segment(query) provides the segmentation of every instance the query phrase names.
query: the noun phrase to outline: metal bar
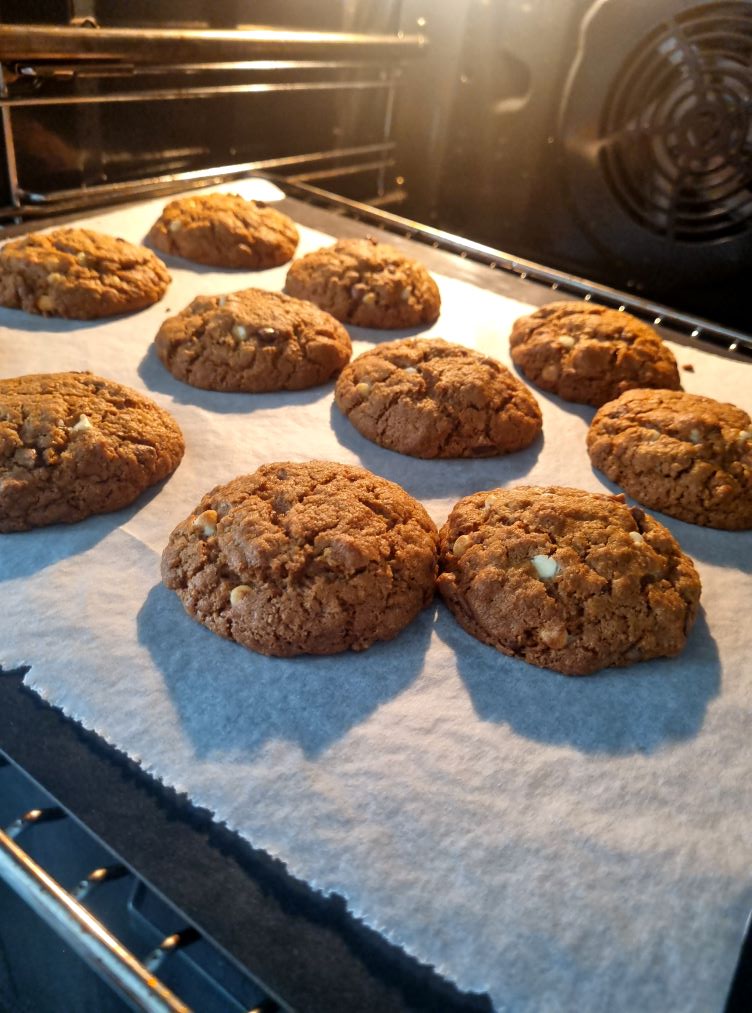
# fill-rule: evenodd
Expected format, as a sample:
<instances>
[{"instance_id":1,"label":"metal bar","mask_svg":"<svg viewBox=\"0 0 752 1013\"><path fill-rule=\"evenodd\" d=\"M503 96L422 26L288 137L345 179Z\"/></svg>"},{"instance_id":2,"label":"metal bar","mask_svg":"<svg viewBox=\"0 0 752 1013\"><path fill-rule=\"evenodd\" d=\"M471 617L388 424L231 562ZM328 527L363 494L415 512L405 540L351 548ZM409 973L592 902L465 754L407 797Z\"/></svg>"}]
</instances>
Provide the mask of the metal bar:
<instances>
[{"instance_id":1,"label":"metal bar","mask_svg":"<svg viewBox=\"0 0 752 1013\"><path fill-rule=\"evenodd\" d=\"M395 159L381 159L347 166L334 166L305 173L285 177L295 183L306 182L313 180L350 175L369 170L380 170L380 176L386 167L395 165Z\"/></svg>"},{"instance_id":2,"label":"metal bar","mask_svg":"<svg viewBox=\"0 0 752 1013\"><path fill-rule=\"evenodd\" d=\"M56 806L52 806L41 809L37 808L30 810L14 821L7 827L5 832L10 839L14 840L25 830L29 827L39 824L63 819L67 816L62 809Z\"/></svg>"},{"instance_id":3,"label":"metal bar","mask_svg":"<svg viewBox=\"0 0 752 1013\"><path fill-rule=\"evenodd\" d=\"M87 62L18 64L11 68L21 80L41 79L58 79L85 78L153 76L180 73L189 74L207 72L264 71L351 69L361 68L365 61L345 60L336 61L296 60L265 60L259 59L218 63L194 63L159 65L135 65L131 63L101 63Z\"/></svg>"},{"instance_id":4,"label":"metal bar","mask_svg":"<svg viewBox=\"0 0 752 1013\"><path fill-rule=\"evenodd\" d=\"M190 1013L190 1009L183 1003L152 974L94 917L35 862L4 832L0 830L0 878L75 949L78 954L125 998L149 1013Z\"/></svg>"},{"instance_id":5,"label":"metal bar","mask_svg":"<svg viewBox=\"0 0 752 1013\"><path fill-rule=\"evenodd\" d=\"M6 175L8 180L10 198L14 209L20 206L19 186L16 155L11 120L11 114L10 109L3 107L0 110L0 121L4 146ZM7 98L7 87L2 64L0 64L0 101Z\"/></svg>"},{"instance_id":6,"label":"metal bar","mask_svg":"<svg viewBox=\"0 0 752 1013\"><path fill-rule=\"evenodd\" d=\"M301 196L313 197L328 205L340 205L360 219L368 220L414 239L455 252L486 264L494 269L498 267L513 272L523 279L527 278L547 285L554 290L560 289L580 295L586 301L592 299L634 312L659 324L677 328L688 332L692 338L707 339L724 343L728 351L737 352L740 346L752 352L752 335L671 308L665 305L536 263L412 220L306 184L292 183L284 178L275 181L284 189L301 189Z\"/></svg>"},{"instance_id":7,"label":"metal bar","mask_svg":"<svg viewBox=\"0 0 752 1013\"><path fill-rule=\"evenodd\" d=\"M383 137L385 141L392 136L392 125L397 86L397 81L394 75L390 75L388 96L387 97L383 131ZM386 186L385 167L382 167L379 173L377 185L377 192L378 196L383 196Z\"/></svg>"},{"instance_id":8,"label":"metal bar","mask_svg":"<svg viewBox=\"0 0 752 1013\"><path fill-rule=\"evenodd\" d=\"M123 196L170 187L174 188L179 184L199 186L215 181L225 181L246 176L253 171L283 168L318 161L347 158L375 153L384 153L394 149L395 143L390 142L306 153L227 166L186 171L138 180L96 185L86 189L77 188L42 194L21 190L22 200L37 205L48 205L65 201L76 201L79 206L85 206L88 196L102 198Z\"/></svg>"},{"instance_id":9,"label":"metal bar","mask_svg":"<svg viewBox=\"0 0 752 1013\"><path fill-rule=\"evenodd\" d=\"M322 82L252 83L232 85L219 85L202 88L164 89L147 89L131 92L115 92L108 94L77 96L13 98L0 99L0 107L27 107L95 104L101 106L110 103L120 103L153 100L174 100L213 97L217 95L274 92L289 92L321 90L353 90L384 89L389 87L389 83L381 80L374 81Z\"/></svg>"},{"instance_id":10,"label":"metal bar","mask_svg":"<svg viewBox=\"0 0 752 1013\"><path fill-rule=\"evenodd\" d=\"M340 57L348 52L360 59L371 55L379 59L417 54L427 46L423 35L382 35L305 31L252 27L236 30L191 30L83 28L31 25L1 25L0 30L0 60L67 59L99 59L126 60L142 64L158 63L225 62L240 58L248 59L256 55L268 58L293 59L297 57Z\"/></svg>"},{"instance_id":11,"label":"metal bar","mask_svg":"<svg viewBox=\"0 0 752 1013\"><path fill-rule=\"evenodd\" d=\"M99 867L93 870L84 877L71 892L71 896L78 901L83 901L97 888L103 884L129 875L129 870L121 864L115 863L110 865Z\"/></svg>"}]
</instances>

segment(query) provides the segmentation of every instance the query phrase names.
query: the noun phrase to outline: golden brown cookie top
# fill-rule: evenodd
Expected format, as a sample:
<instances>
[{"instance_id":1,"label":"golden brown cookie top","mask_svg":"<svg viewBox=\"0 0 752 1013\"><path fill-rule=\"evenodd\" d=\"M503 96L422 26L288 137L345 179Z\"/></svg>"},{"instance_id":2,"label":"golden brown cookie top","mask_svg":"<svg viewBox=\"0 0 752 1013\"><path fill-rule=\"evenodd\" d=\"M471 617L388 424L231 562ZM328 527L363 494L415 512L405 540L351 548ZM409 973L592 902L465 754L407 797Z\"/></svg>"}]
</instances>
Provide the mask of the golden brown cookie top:
<instances>
[{"instance_id":1,"label":"golden brown cookie top","mask_svg":"<svg viewBox=\"0 0 752 1013\"><path fill-rule=\"evenodd\" d=\"M511 358L532 383L569 401L597 406L615 398L625 390L639 387L681 389L677 364L671 352L652 328L631 315L588 302L553 302L516 321L510 336Z\"/></svg>"},{"instance_id":2,"label":"golden brown cookie top","mask_svg":"<svg viewBox=\"0 0 752 1013\"><path fill-rule=\"evenodd\" d=\"M437 285L424 266L391 246L368 239L342 239L333 246L315 251L293 262L288 272L285 289L290 295L310 300L340 321L366 327L384 329L403 328L432 323L439 317L440 295Z\"/></svg>"},{"instance_id":3,"label":"golden brown cookie top","mask_svg":"<svg viewBox=\"0 0 752 1013\"><path fill-rule=\"evenodd\" d=\"M118 383L84 372L29 375L0 381L0 531L17 531L58 522L71 523L93 514L113 511L133 501L144 489L174 471L183 456L184 444L180 429L169 414L145 396Z\"/></svg>"},{"instance_id":4,"label":"golden brown cookie top","mask_svg":"<svg viewBox=\"0 0 752 1013\"><path fill-rule=\"evenodd\" d=\"M149 232L148 241L161 251L201 264L231 268L264 269L284 264L292 258L299 239L296 225L288 216L264 203L245 199L234 194L208 194L178 198L168 203Z\"/></svg>"},{"instance_id":5,"label":"golden brown cookie top","mask_svg":"<svg viewBox=\"0 0 752 1013\"><path fill-rule=\"evenodd\" d=\"M269 655L290 656L302 653L327 654L349 649L360 650L395 636L432 599L436 568L436 529L423 508L400 487L360 468L329 462L271 463L211 491L173 532L161 559L164 584L176 590L188 612L215 632Z\"/></svg>"},{"instance_id":6,"label":"golden brown cookie top","mask_svg":"<svg viewBox=\"0 0 752 1013\"><path fill-rule=\"evenodd\" d=\"M602 406L593 419L587 437L588 450L593 464L641 503L687 522L710 527L733 530L752 528L752 419L741 408L703 396L678 391L637 390L626 392L617 399Z\"/></svg>"},{"instance_id":7,"label":"golden brown cookie top","mask_svg":"<svg viewBox=\"0 0 752 1013\"><path fill-rule=\"evenodd\" d=\"M517 451L529 445L541 431L542 419L539 407L529 390L500 362L479 352L438 339L414 339L399 340L380 345L358 357L344 369L337 382L335 395L338 406L363 435L384 447L405 454L425 458L483 457Z\"/></svg>"},{"instance_id":8,"label":"golden brown cookie top","mask_svg":"<svg viewBox=\"0 0 752 1013\"><path fill-rule=\"evenodd\" d=\"M62 228L50 232L34 233L8 242L0 250L0 305L46 315L77 319L92 319L141 309L159 300L170 282L170 275L162 262L147 248L87 229Z\"/></svg>"},{"instance_id":9,"label":"golden brown cookie top","mask_svg":"<svg viewBox=\"0 0 752 1013\"><path fill-rule=\"evenodd\" d=\"M168 370L179 380L204 389L227 391L259 392L304 389L326 382L350 359L351 345L348 333L339 322L310 303L278 293L257 289L244 290L219 296L198 296L180 313L164 321L155 339L157 354Z\"/></svg>"},{"instance_id":10,"label":"golden brown cookie top","mask_svg":"<svg viewBox=\"0 0 752 1013\"><path fill-rule=\"evenodd\" d=\"M565 488L521 486L476 493L458 502L440 533L441 571L438 587L458 620L468 632L502 652L569 675L587 675L605 667L626 665L649 658L675 655L682 649L697 612L701 583L690 558L683 554L670 532L639 508L628 508L622 498Z\"/></svg>"}]
</instances>

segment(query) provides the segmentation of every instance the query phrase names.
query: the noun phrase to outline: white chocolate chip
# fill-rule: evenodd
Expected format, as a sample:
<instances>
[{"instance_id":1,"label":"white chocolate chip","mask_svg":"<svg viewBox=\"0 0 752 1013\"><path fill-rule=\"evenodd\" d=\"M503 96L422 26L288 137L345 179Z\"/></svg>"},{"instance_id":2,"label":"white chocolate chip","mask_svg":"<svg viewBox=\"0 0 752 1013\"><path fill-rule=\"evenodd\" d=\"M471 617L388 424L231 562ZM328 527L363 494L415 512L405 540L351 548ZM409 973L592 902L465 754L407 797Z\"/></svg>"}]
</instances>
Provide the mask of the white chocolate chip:
<instances>
[{"instance_id":1,"label":"white chocolate chip","mask_svg":"<svg viewBox=\"0 0 752 1013\"><path fill-rule=\"evenodd\" d=\"M252 590L250 586L242 584L232 588L230 595L230 604L233 606L238 605Z\"/></svg>"},{"instance_id":2,"label":"white chocolate chip","mask_svg":"<svg viewBox=\"0 0 752 1013\"><path fill-rule=\"evenodd\" d=\"M417 374L418 370L414 367L405 367L404 372L406 373L413 374Z\"/></svg>"},{"instance_id":3,"label":"white chocolate chip","mask_svg":"<svg viewBox=\"0 0 752 1013\"><path fill-rule=\"evenodd\" d=\"M26 468L31 468L33 467L37 457L37 453L35 449L22 447L15 451L13 457L15 463L20 466Z\"/></svg>"},{"instance_id":4,"label":"white chocolate chip","mask_svg":"<svg viewBox=\"0 0 752 1013\"><path fill-rule=\"evenodd\" d=\"M633 532L629 532L629 538L636 544L640 544L644 543L644 539L641 533L636 531L631 531Z\"/></svg>"},{"instance_id":5,"label":"white chocolate chip","mask_svg":"<svg viewBox=\"0 0 752 1013\"><path fill-rule=\"evenodd\" d=\"M376 295L372 292L367 292L364 296L362 302L366 305L373 305L376 301Z\"/></svg>"},{"instance_id":6,"label":"white chocolate chip","mask_svg":"<svg viewBox=\"0 0 752 1013\"><path fill-rule=\"evenodd\" d=\"M412 290L404 286L401 292L401 301L407 301L412 294Z\"/></svg>"},{"instance_id":7,"label":"white chocolate chip","mask_svg":"<svg viewBox=\"0 0 752 1013\"><path fill-rule=\"evenodd\" d=\"M540 639L549 647L553 649L560 649L566 646L569 638L566 629L563 624L554 622L541 627L539 634Z\"/></svg>"},{"instance_id":8,"label":"white chocolate chip","mask_svg":"<svg viewBox=\"0 0 752 1013\"><path fill-rule=\"evenodd\" d=\"M657 430L653 429L649 429L645 431L645 439L651 442L655 442L660 438L660 434Z\"/></svg>"},{"instance_id":9,"label":"white chocolate chip","mask_svg":"<svg viewBox=\"0 0 752 1013\"><path fill-rule=\"evenodd\" d=\"M192 524L193 529L200 529L205 537L210 537L216 534L218 515L216 511L212 509L208 509L197 515Z\"/></svg>"},{"instance_id":10,"label":"white chocolate chip","mask_svg":"<svg viewBox=\"0 0 752 1013\"><path fill-rule=\"evenodd\" d=\"M531 558L531 562L538 576L542 580L551 580L559 571L559 567L557 561L552 557L541 554L536 554Z\"/></svg>"},{"instance_id":11,"label":"white chocolate chip","mask_svg":"<svg viewBox=\"0 0 752 1013\"><path fill-rule=\"evenodd\" d=\"M541 374L541 378L545 381L550 382L555 381L559 375L559 367L554 363L550 363L544 367Z\"/></svg>"},{"instance_id":12,"label":"white chocolate chip","mask_svg":"<svg viewBox=\"0 0 752 1013\"><path fill-rule=\"evenodd\" d=\"M247 339L248 335L247 329L244 325L240 324L235 324L232 328L232 334L237 340L242 341Z\"/></svg>"},{"instance_id":13,"label":"white chocolate chip","mask_svg":"<svg viewBox=\"0 0 752 1013\"><path fill-rule=\"evenodd\" d=\"M453 554L458 558L462 556L473 543L469 535L461 535L454 542L452 550Z\"/></svg>"},{"instance_id":14,"label":"white chocolate chip","mask_svg":"<svg viewBox=\"0 0 752 1013\"><path fill-rule=\"evenodd\" d=\"M366 382L359 382L355 387L355 392L360 395L364 397L370 393L371 387L370 383Z\"/></svg>"},{"instance_id":15,"label":"white chocolate chip","mask_svg":"<svg viewBox=\"0 0 752 1013\"><path fill-rule=\"evenodd\" d=\"M78 420L71 428L71 432L86 431L94 427L87 415L81 414Z\"/></svg>"},{"instance_id":16,"label":"white chocolate chip","mask_svg":"<svg viewBox=\"0 0 752 1013\"><path fill-rule=\"evenodd\" d=\"M77 254L76 257L77 262L82 265L87 263L87 254L82 251Z\"/></svg>"},{"instance_id":17,"label":"white chocolate chip","mask_svg":"<svg viewBox=\"0 0 752 1013\"><path fill-rule=\"evenodd\" d=\"M169 223L168 228L170 232L176 232L181 230L183 226L181 221L178 219L174 219Z\"/></svg>"},{"instance_id":18,"label":"white chocolate chip","mask_svg":"<svg viewBox=\"0 0 752 1013\"><path fill-rule=\"evenodd\" d=\"M37 308L43 313L52 311L54 308L54 302L50 296L44 294L37 299Z\"/></svg>"},{"instance_id":19,"label":"white chocolate chip","mask_svg":"<svg viewBox=\"0 0 752 1013\"><path fill-rule=\"evenodd\" d=\"M57 284L63 281L65 276L58 272L54 272L49 274L47 280L49 284Z\"/></svg>"},{"instance_id":20,"label":"white chocolate chip","mask_svg":"<svg viewBox=\"0 0 752 1013\"><path fill-rule=\"evenodd\" d=\"M484 504L484 509L489 510L493 509L493 508L498 501L498 497L494 496L490 496L485 499Z\"/></svg>"},{"instance_id":21,"label":"white chocolate chip","mask_svg":"<svg viewBox=\"0 0 752 1013\"><path fill-rule=\"evenodd\" d=\"M748 430L741 430L738 435L737 440L738 445L743 448L745 443L752 441L752 432Z\"/></svg>"},{"instance_id":22,"label":"white chocolate chip","mask_svg":"<svg viewBox=\"0 0 752 1013\"><path fill-rule=\"evenodd\" d=\"M689 440L694 444L698 444L701 440L701 435L699 429L693 428L689 434Z\"/></svg>"},{"instance_id":23,"label":"white chocolate chip","mask_svg":"<svg viewBox=\"0 0 752 1013\"><path fill-rule=\"evenodd\" d=\"M572 348L575 343L574 337L567 335L563 335L558 338L558 344L566 348Z\"/></svg>"}]
</instances>

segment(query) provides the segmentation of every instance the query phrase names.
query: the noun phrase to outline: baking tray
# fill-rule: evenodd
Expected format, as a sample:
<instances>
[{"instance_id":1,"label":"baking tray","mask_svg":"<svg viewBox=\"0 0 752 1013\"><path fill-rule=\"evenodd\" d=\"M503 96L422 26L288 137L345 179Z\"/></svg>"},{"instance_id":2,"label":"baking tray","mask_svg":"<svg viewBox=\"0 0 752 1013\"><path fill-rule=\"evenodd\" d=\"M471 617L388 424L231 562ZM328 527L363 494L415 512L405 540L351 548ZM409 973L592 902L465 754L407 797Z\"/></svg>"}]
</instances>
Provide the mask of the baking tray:
<instances>
[{"instance_id":1,"label":"baking tray","mask_svg":"<svg viewBox=\"0 0 752 1013\"><path fill-rule=\"evenodd\" d=\"M498 292L506 297L535 306L550 300L554 291L570 291L593 296L590 291L583 292L580 280L548 274L542 268L540 280L534 278L535 266L516 262L498 253L494 260L493 251L486 251L455 241L461 256L449 256L441 247L443 240L428 230L421 232L410 223L399 223L386 215L387 224L392 228L399 224L410 237L398 236L396 243L419 256L428 266L446 276L469 282L482 290ZM342 215L333 216L331 206L319 208L289 200L287 207L292 216L302 224L335 235L363 235L363 224ZM681 341L687 348L700 347L698 339L701 333L708 333L712 328L680 316L672 317L669 311L662 310L663 319L674 319L683 332L669 332L668 336ZM619 305L635 308L645 316L655 313L659 316L661 308L631 305L628 298L617 293L610 294L593 289L600 301L619 299ZM730 355L739 354L739 336L720 336L731 349ZM357 209L340 203L339 210L355 211L366 219L373 214L366 209ZM367 231L377 234L372 217ZM416 235L424 243L418 251L415 246ZM311 193L311 198L324 202L323 195ZM390 241L396 240L390 231Z\"/></svg>"}]
</instances>

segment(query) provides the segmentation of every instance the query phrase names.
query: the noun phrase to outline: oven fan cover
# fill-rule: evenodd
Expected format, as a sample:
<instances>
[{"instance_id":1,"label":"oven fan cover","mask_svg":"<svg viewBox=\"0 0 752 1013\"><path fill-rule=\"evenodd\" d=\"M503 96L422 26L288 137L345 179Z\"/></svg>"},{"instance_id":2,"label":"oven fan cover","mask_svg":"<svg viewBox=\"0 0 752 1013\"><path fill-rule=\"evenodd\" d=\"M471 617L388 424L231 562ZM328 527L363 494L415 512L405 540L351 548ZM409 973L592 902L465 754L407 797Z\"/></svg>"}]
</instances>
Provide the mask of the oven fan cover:
<instances>
[{"instance_id":1,"label":"oven fan cover","mask_svg":"<svg viewBox=\"0 0 752 1013\"><path fill-rule=\"evenodd\" d=\"M603 0L592 7L582 24L578 50L562 101L559 126L559 166L571 204L586 232L608 259L651 270L685 280L733 271L752 261L752 2L684 3L668 0L641 5Z\"/></svg>"}]
</instances>

